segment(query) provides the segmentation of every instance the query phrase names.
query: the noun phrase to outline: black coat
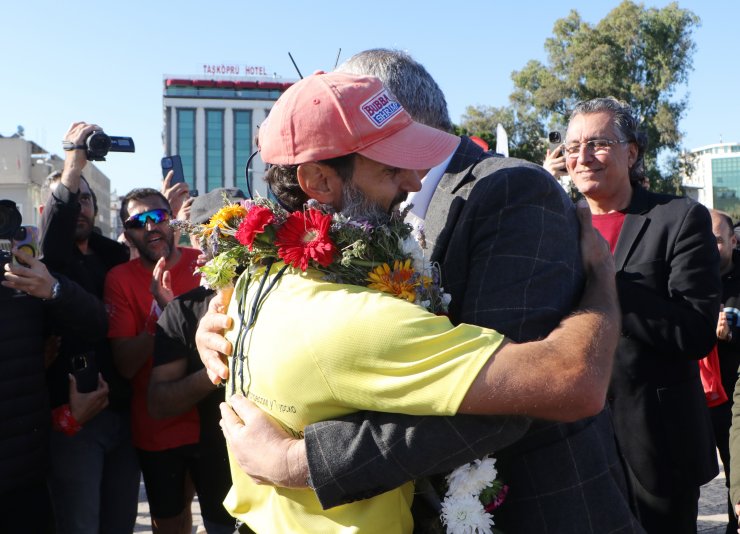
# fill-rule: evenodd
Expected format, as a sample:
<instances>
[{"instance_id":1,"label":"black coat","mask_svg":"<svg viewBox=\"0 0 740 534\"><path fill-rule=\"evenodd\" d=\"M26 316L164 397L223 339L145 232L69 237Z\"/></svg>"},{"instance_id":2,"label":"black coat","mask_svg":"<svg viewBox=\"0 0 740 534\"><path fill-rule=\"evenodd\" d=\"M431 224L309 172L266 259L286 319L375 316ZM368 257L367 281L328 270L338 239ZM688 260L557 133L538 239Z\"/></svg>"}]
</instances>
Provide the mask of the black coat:
<instances>
[{"instance_id":1,"label":"black coat","mask_svg":"<svg viewBox=\"0 0 740 534\"><path fill-rule=\"evenodd\" d=\"M64 274L98 299L102 307L104 281L108 271L113 267L128 260L129 254L127 246L96 233L90 235L88 241L89 254L83 255L77 246L74 239L77 218L80 212L79 194L70 192L63 184L59 184L49 199L43 212L41 249L44 261L50 270ZM68 374L72 372L71 357L77 354L94 352L95 356L91 362L103 375L110 387L110 408L118 410L127 410L129 406L129 385L114 369L108 340L105 336L107 329L106 325L102 339L95 344L86 336L75 336L61 330L55 332L62 336L62 344L58 356L48 370L47 375L51 405L55 407L68 403Z\"/></svg>"},{"instance_id":2,"label":"black coat","mask_svg":"<svg viewBox=\"0 0 740 534\"><path fill-rule=\"evenodd\" d=\"M622 313L623 332L618 346L608 398L612 410L616 437L626 461L642 485L655 495L669 495L674 487L697 487L716 477L718 470L712 428L696 362L711 350L715 342L721 290L718 253L708 210L690 199L652 193L637 187L634 191L614 253L617 271L617 285Z\"/></svg>"},{"instance_id":3,"label":"black coat","mask_svg":"<svg viewBox=\"0 0 740 534\"><path fill-rule=\"evenodd\" d=\"M53 325L73 334L86 337L94 341L105 335L105 313L102 303L77 285L56 274L62 285L61 297L54 301L45 301L25 295L20 295L6 288L0 288L0 493L42 481L48 465L48 443L51 418L44 374L44 337Z\"/></svg>"}]
</instances>

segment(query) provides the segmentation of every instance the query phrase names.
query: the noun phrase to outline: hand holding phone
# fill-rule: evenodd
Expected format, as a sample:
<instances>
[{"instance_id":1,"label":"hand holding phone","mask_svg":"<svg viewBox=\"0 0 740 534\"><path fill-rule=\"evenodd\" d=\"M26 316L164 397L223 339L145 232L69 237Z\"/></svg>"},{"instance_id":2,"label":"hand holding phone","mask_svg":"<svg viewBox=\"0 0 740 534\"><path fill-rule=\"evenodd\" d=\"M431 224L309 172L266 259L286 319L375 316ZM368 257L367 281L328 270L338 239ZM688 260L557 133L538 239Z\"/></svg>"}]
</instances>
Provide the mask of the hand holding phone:
<instances>
[{"instance_id":1,"label":"hand holding phone","mask_svg":"<svg viewBox=\"0 0 740 534\"><path fill-rule=\"evenodd\" d=\"M173 155L171 156L162 157L161 164L163 178L166 178L167 174L172 170L173 175L170 179L170 187L176 184L185 182L184 174L181 159L179 155Z\"/></svg>"},{"instance_id":2,"label":"hand holding phone","mask_svg":"<svg viewBox=\"0 0 740 534\"><path fill-rule=\"evenodd\" d=\"M543 163L543 167L554 176L557 178L567 175L566 162L564 151L564 145L560 144L553 149L548 149L545 160Z\"/></svg>"},{"instance_id":3,"label":"hand holding phone","mask_svg":"<svg viewBox=\"0 0 740 534\"><path fill-rule=\"evenodd\" d=\"M92 391L86 393L80 392L79 385L75 388L76 379L73 374L70 378L69 397L69 405L71 413L75 419L80 425L84 425L102 411L108 404L109 386L99 373L96 377L96 384Z\"/></svg>"},{"instance_id":4,"label":"hand holding phone","mask_svg":"<svg viewBox=\"0 0 740 534\"><path fill-rule=\"evenodd\" d=\"M189 188L185 180L180 156L175 155L162 158L161 163L163 178L162 193L169 202L172 212L173 217L180 218L180 210L187 199L189 195Z\"/></svg>"}]
</instances>

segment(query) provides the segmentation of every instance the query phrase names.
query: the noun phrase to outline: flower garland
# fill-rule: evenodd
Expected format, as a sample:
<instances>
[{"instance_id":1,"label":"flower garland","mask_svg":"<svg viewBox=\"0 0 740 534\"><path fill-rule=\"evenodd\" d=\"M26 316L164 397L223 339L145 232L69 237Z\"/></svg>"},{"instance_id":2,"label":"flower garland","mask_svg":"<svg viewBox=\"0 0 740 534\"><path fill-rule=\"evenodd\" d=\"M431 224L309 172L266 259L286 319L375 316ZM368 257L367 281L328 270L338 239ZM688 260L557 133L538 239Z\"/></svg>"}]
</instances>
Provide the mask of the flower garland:
<instances>
[{"instance_id":1,"label":"flower garland","mask_svg":"<svg viewBox=\"0 0 740 534\"><path fill-rule=\"evenodd\" d=\"M448 534L492 534L494 524L492 512L503 504L508 492L508 486L496 479L495 459L487 456L482 459L464 465L457 468L446 477L448 487L446 495L442 503L441 518Z\"/></svg>"},{"instance_id":2,"label":"flower garland","mask_svg":"<svg viewBox=\"0 0 740 534\"><path fill-rule=\"evenodd\" d=\"M351 219L315 201L309 201L303 210L289 213L269 199L259 198L223 206L205 225L194 225L185 221L173 221L173 225L199 237L203 249L212 259L200 269L210 287L220 289L231 286L239 273L245 269L256 270L268 260L281 260L291 267L305 272L309 267L321 271L325 280L337 283L358 285L385 292L422 306L433 313L442 314L447 312L449 297L441 288L438 266L426 260L422 248L412 234L412 227L403 221L404 213L394 212L382 223L356 218Z\"/></svg>"}]
</instances>

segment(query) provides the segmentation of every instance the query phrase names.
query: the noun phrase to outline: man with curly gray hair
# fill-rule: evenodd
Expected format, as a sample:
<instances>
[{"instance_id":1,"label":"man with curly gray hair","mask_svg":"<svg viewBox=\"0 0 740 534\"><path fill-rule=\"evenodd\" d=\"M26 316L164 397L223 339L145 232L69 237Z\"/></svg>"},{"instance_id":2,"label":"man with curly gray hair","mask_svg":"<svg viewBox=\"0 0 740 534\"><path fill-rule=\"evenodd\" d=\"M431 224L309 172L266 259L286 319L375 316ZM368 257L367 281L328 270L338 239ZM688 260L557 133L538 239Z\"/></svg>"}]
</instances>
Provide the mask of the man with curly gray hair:
<instances>
[{"instance_id":1,"label":"man with curly gray hair","mask_svg":"<svg viewBox=\"0 0 740 534\"><path fill-rule=\"evenodd\" d=\"M713 433L696 362L710 352L715 342L721 290L718 253L708 209L689 199L650 192L643 188L645 140L630 106L611 97L579 102L572 112L563 149L568 173L589 204L595 226L609 243L617 265L617 284L622 312L622 336L617 350L608 399L613 415L616 435L633 496L634 510L647 532L696 532L699 488L718 473Z\"/></svg>"}]
</instances>

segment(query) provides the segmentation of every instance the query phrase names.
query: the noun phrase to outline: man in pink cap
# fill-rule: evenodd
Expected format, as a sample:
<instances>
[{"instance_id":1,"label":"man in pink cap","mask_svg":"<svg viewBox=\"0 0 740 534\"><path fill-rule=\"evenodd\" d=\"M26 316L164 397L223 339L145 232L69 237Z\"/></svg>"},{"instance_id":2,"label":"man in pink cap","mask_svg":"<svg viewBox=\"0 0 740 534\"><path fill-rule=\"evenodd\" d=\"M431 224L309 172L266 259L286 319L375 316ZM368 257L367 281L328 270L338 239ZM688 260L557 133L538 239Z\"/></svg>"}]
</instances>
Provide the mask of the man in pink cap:
<instances>
[{"instance_id":1,"label":"man in pink cap","mask_svg":"<svg viewBox=\"0 0 740 534\"><path fill-rule=\"evenodd\" d=\"M600 310L568 317L560 330L543 341L518 345L501 341L501 335L491 330L462 324L455 327L428 312L386 294L353 288L340 291L319 275L286 271L261 305L256 325L249 333L249 394L295 436L300 436L306 424L363 409L424 414L482 413L493 414L515 413L565 420L578 419L601 411L611 363L613 328L606 328L614 309L612 271L601 244L586 225L584 236L585 264L592 281L581 305L596 306ZM379 219L410 192L418 190L424 170L445 162L461 139L414 122L376 78L333 73L314 75L293 86L276 103L267 122L259 129L263 160L273 164L266 178L276 196L288 209L300 209L309 198L350 214L375 213ZM312 490L257 486L236 464L231 468L235 484L225 503L230 512L260 532L411 531L411 487L410 483L372 498L324 511ZM228 370L206 361L224 379ZM247 285L247 300L255 289ZM225 419L235 415L225 408Z\"/></svg>"}]
</instances>

